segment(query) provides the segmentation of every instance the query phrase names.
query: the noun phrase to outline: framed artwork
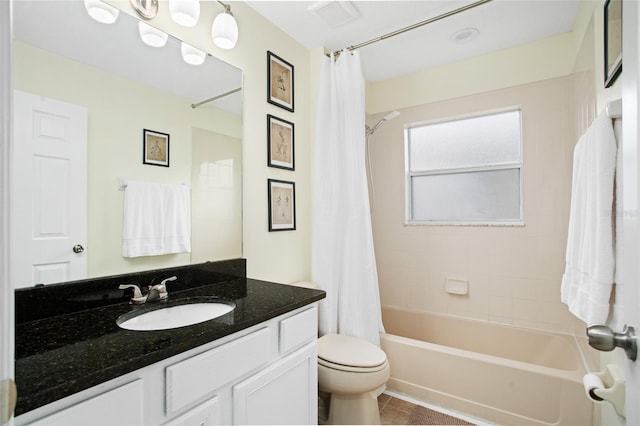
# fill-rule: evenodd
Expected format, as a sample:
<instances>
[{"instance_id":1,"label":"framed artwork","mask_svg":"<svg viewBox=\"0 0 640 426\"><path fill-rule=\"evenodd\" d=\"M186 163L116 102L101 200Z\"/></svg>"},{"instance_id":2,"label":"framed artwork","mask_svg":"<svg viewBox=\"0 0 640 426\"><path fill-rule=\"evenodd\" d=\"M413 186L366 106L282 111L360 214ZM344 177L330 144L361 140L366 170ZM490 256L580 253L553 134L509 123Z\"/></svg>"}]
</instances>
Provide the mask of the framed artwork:
<instances>
[{"instance_id":1,"label":"framed artwork","mask_svg":"<svg viewBox=\"0 0 640 426\"><path fill-rule=\"evenodd\" d=\"M267 114L268 155L268 166L273 167L291 170L295 170L294 163L294 151L295 147L294 142L294 124L269 114Z\"/></svg>"},{"instance_id":2,"label":"framed artwork","mask_svg":"<svg viewBox=\"0 0 640 426\"><path fill-rule=\"evenodd\" d=\"M622 70L622 0L606 0L604 7L604 76L605 88L611 87L620 74Z\"/></svg>"},{"instance_id":3,"label":"framed artwork","mask_svg":"<svg viewBox=\"0 0 640 426\"><path fill-rule=\"evenodd\" d=\"M295 183L291 182L272 179L268 179L268 193L269 231L296 230L295 204Z\"/></svg>"},{"instance_id":4,"label":"framed artwork","mask_svg":"<svg viewBox=\"0 0 640 426\"><path fill-rule=\"evenodd\" d=\"M169 157L170 149L169 151L170 135L168 134L146 129L143 129L143 164L147 164L160 166L169 167Z\"/></svg>"},{"instance_id":5,"label":"framed artwork","mask_svg":"<svg viewBox=\"0 0 640 426\"><path fill-rule=\"evenodd\" d=\"M268 67L268 102L292 112L294 112L294 68L291 64L269 51L267 51Z\"/></svg>"}]
</instances>

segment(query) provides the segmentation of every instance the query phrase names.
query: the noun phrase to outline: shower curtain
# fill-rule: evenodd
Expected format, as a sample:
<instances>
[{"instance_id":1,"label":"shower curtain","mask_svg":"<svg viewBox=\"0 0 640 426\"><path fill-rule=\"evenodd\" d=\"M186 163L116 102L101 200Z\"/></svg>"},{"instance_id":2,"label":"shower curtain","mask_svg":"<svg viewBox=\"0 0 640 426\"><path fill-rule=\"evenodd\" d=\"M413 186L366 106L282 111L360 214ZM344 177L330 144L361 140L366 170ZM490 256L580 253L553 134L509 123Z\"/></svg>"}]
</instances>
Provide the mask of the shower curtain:
<instances>
[{"instance_id":1,"label":"shower curtain","mask_svg":"<svg viewBox=\"0 0 640 426\"><path fill-rule=\"evenodd\" d=\"M380 303L365 166L365 119L364 80L361 69L359 53L345 51L335 60L333 56L323 58L314 149L313 201L312 226L312 280L327 292L327 297L320 304L320 334L337 333L363 338L379 346L379 332L383 331Z\"/></svg>"}]
</instances>

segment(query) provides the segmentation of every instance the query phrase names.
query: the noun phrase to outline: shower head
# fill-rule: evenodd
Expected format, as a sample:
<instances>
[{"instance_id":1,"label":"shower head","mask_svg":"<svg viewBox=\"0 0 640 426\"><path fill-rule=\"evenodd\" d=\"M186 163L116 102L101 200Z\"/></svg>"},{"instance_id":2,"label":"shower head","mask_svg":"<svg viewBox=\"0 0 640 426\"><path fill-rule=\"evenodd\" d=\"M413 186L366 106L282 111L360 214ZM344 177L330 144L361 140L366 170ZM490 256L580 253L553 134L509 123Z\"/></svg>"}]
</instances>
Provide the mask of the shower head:
<instances>
[{"instance_id":1,"label":"shower head","mask_svg":"<svg viewBox=\"0 0 640 426\"><path fill-rule=\"evenodd\" d=\"M384 123L384 122L392 119L400 115L400 111L392 111L386 115L375 124L372 128L367 125L366 128L366 134L367 136L371 135L376 131L378 127Z\"/></svg>"},{"instance_id":2,"label":"shower head","mask_svg":"<svg viewBox=\"0 0 640 426\"><path fill-rule=\"evenodd\" d=\"M391 112L385 116L384 116L382 120L385 121L391 120L401 114L400 113L399 111L393 111Z\"/></svg>"}]
</instances>

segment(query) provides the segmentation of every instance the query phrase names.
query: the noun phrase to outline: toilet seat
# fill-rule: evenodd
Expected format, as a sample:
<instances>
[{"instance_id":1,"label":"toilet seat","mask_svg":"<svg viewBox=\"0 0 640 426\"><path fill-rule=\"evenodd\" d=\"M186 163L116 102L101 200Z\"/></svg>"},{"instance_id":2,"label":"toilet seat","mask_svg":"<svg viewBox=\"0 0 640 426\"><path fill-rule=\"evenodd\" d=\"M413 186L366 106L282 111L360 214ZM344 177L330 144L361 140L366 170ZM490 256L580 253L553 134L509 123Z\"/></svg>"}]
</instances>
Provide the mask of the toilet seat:
<instances>
[{"instance_id":1,"label":"toilet seat","mask_svg":"<svg viewBox=\"0 0 640 426\"><path fill-rule=\"evenodd\" d=\"M318 363L323 366L336 370L353 372L368 373L380 371L387 367L387 360L386 355L381 349L367 341L362 339L350 336L335 334L328 334L321 337L318 341Z\"/></svg>"}]
</instances>

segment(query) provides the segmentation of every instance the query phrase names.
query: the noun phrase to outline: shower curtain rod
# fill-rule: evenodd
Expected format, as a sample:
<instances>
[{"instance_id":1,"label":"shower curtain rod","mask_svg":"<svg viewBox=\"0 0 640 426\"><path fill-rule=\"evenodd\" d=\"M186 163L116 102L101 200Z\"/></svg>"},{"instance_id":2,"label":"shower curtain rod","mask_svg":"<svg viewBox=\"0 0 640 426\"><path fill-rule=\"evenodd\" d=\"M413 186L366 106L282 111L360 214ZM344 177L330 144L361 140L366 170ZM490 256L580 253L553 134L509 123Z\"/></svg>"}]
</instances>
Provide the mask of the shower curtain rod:
<instances>
[{"instance_id":1,"label":"shower curtain rod","mask_svg":"<svg viewBox=\"0 0 640 426\"><path fill-rule=\"evenodd\" d=\"M398 35L402 34L411 30L419 28L426 25L437 21L454 15L476 7L494 0L480 0L475 2L450 11L403 28L367 41L341 49L351 51L386 39ZM341 50L333 52L333 56L337 58L340 54Z\"/></svg>"},{"instance_id":2,"label":"shower curtain rod","mask_svg":"<svg viewBox=\"0 0 640 426\"><path fill-rule=\"evenodd\" d=\"M205 100L195 104L191 104L191 107L194 109L202 105L216 100L232 94L242 90L242 87L240 87L221 94Z\"/></svg>"}]
</instances>

